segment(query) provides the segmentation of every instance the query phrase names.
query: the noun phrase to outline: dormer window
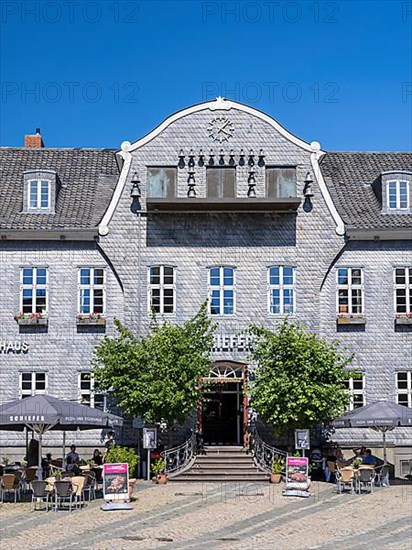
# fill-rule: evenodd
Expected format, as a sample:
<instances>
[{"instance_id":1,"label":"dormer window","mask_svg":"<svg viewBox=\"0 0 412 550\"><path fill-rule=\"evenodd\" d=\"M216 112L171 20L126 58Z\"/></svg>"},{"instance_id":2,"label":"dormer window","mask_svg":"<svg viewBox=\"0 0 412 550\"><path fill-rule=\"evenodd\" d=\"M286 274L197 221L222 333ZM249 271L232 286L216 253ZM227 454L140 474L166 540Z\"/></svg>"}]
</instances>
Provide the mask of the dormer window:
<instances>
[{"instance_id":1,"label":"dormer window","mask_svg":"<svg viewBox=\"0 0 412 550\"><path fill-rule=\"evenodd\" d=\"M28 197L28 208L29 210L33 209L37 210L44 209L50 209L50 180L30 180L28 186L29 184Z\"/></svg>"},{"instance_id":2,"label":"dormer window","mask_svg":"<svg viewBox=\"0 0 412 550\"><path fill-rule=\"evenodd\" d=\"M23 178L23 183L24 187L23 194L23 212L33 214L54 214L60 183L55 170L36 169L24 171Z\"/></svg>"},{"instance_id":3,"label":"dormer window","mask_svg":"<svg viewBox=\"0 0 412 550\"><path fill-rule=\"evenodd\" d=\"M392 180L387 182L387 206L388 210L407 210L409 207L409 182L405 180Z\"/></svg>"}]
</instances>

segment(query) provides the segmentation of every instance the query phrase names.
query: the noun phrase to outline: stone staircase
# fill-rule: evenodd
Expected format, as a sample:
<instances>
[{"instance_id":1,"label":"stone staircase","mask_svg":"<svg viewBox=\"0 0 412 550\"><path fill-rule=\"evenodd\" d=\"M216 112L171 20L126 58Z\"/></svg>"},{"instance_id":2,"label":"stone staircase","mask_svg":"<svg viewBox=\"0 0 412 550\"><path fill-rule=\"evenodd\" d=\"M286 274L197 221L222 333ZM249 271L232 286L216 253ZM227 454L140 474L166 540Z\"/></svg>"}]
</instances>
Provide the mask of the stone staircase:
<instances>
[{"instance_id":1,"label":"stone staircase","mask_svg":"<svg viewBox=\"0 0 412 550\"><path fill-rule=\"evenodd\" d=\"M170 477L169 481L203 482L268 482L268 475L256 466L252 457L241 446L204 446L204 454L197 455L194 463L189 469Z\"/></svg>"}]
</instances>

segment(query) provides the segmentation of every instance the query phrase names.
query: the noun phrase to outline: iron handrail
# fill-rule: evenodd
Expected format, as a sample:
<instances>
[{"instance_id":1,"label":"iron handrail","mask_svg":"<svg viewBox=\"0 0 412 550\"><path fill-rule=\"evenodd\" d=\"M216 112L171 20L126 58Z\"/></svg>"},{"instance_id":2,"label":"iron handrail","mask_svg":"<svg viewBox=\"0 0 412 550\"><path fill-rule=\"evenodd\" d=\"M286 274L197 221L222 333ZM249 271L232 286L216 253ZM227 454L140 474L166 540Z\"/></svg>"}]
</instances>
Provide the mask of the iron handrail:
<instances>
[{"instance_id":1,"label":"iron handrail","mask_svg":"<svg viewBox=\"0 0 412 550\"><path fill-rule=\"evenodd\" d=\"M173 448L165 450L161 453L165 461L165 473L170 474L178 472L188 467L194 458L196 451L196 434L192 432L192 435L182 444Z\"/></svg>"},{"instance_id":2,"label":"iron handrail","mask_svg":"<svg viewBox=\"0 0 412 550\"><path fill-rule=\"evenodd\" d=\"M286 468L286 462L287 452L276 448L264 442L257 430L255 426L251 427L249 445L253 457L257 465L264 470L269 473L272 471L272 464L275 459L282 460L284 465L284 471Z\"/></svg>"}]
</instances>

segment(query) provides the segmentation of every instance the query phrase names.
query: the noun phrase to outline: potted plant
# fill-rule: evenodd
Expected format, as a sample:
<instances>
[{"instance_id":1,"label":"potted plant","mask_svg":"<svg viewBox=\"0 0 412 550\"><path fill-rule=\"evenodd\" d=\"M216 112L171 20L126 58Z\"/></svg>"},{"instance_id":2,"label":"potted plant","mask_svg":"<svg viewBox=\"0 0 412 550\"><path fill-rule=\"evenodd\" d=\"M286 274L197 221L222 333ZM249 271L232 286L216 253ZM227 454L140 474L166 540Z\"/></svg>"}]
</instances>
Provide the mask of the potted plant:
<instances>
[{"instance_id":1,"label":"potted plant","mask_svg":"<svg viewBox=\"0 0 412 550\"><path fill-rule=\"evenodd\" d=\"M76 316L76 324L79 325L102 325L102 326L106 325L106 319L103 314L94 312L89 313L78 313Z\"/></svg>"},{"instance_id":2,"label":"potted plant","mask_svg":"<svg viewBox=\"0 0 412 550\"><path fill-rule=\"evenodd\" d=\"M105 455L104 460L105 463L111 463L115 464L120 463L127 463L129 472L129 499L131 499L135 484L136 484L137 480L134 476L137 465L139 461L139 457L134 449L125 447L117 446L112 446Z\"/></svg>"},{"instance_id":3,"label":"potted plant","mask_svg":"<svg viewBox=\"0 0 412 550\"><path fill-rule=\"evenodd\" d=\"M352 464L353 468L358 469L362 463L363 462L361 458L355 458L357 459L353 460Z\"/></svg>"},{"instance_id":4,"label":"potted plant","mask_svg":"<svg viewBox=\"0 0 412 550\"><path fill-rule=\"evenodd\" d=\"M271 471L270 482L273 483L279 483L281 479L281 477L284 467L284 459L279 457L278 457L273 460L271 467Z\"/></svg>"},{"instance_id":5,"label":"potted plant","mask_svg":"<svg viewBox=\"0 0 412 550\"><path fill-rule=\"evenodd\" d=\"M40 325L44 326L48 324L48 318L45 310L40 313L23 313L22 311L14 316L15 321L20 325Z\"/></svg>"},{"instance_id":6,"label":"potted plant","mask_svg":"<svg viewBox=\"0 0 412 550\"><path fill-rule=\"evenodd\" d=\"M154 481L159 484L163 484L167 483L167 475L165 471L166 467L166 462L164 458L159 458L159 459L155 461L151 468L152 472L154 476Z\"/></svg>"},{"instance_id":7,"label":"potted plant","mask_svg":"<svg viewBox=\"0 0 412 550\"><path fill-rule=\"evenodd\" d=\"M60 480L62 473L60 469L56 468L52 468L50 474L50 476L55 478L56 480Z\"/></svg>"}]
</instances>

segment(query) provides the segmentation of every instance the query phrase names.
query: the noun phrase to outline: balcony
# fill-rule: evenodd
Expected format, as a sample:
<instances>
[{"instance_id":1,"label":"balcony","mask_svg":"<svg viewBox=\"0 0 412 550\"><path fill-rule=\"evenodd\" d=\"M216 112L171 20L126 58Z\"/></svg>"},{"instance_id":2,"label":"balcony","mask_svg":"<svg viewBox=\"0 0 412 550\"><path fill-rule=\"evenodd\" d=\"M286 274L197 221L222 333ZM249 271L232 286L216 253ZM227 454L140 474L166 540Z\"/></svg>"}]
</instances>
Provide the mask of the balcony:
<instances>
[{"instance_id":1,"label":"balcony","mask_svg":"<svg viewBox=\"0 0 412 550\"><path fill-rule=\"evenodd\" d=\"M179 212L183 213L238 212L276 212L285 213L296 212L302 200L298 197L292 198L206 198L188 198L184 197L180 198L152 198L148 197L146 203L148 212L158 213L172 213Z\"/></svg>"}]
</instances>

